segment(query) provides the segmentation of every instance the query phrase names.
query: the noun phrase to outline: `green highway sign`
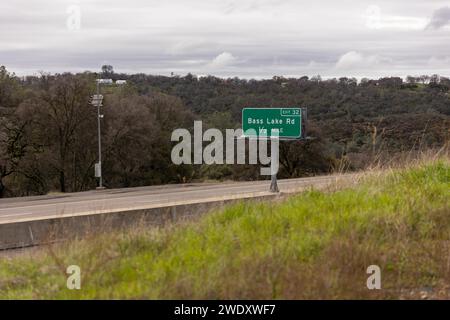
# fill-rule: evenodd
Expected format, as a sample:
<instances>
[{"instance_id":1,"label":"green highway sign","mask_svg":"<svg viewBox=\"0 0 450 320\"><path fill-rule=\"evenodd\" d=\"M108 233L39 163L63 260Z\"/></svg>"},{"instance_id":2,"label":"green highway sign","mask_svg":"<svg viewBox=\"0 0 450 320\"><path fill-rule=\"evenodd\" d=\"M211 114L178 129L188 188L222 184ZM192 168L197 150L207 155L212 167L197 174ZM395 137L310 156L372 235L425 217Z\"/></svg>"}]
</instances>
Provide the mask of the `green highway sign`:
<instances>
[{"instance_id":1,"label":"green highway sign","mask_svg":"<svg viewBox=\"0 0 450 320\"><path fill-rule=\"evenodd\" d=\"M244 108L242 111L242 128L245 137L266 137L276 136L277 129L279 138L288 138L290 139L301 138L302 134L302 108Z\"/></svg>"}]
</instances>

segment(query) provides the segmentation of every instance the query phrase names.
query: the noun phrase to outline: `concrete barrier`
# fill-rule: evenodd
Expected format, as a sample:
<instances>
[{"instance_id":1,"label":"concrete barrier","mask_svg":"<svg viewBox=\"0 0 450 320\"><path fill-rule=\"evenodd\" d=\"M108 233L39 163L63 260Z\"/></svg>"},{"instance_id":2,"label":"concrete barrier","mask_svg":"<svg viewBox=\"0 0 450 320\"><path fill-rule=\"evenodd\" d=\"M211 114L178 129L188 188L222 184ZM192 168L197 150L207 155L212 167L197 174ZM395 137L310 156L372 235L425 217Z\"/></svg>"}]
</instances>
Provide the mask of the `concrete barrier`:
<instances>
[{"instance_id":1,"label":"concrete barrier","mask_svg":"<svg viewBox=\"0 0 450 320\"><path fill-rule=\"evenodd\" d=\"M207 213L212 210L220 208L225 205L243 201L258 201L272 199L279 196L279 194L270 194L261 196L236 199L217 200L207 202L170 205L159 207L144 209L133 209L109 213L89 214L65 217L59 217L27 221L0 224L0 250L21 248L33 246L76 238L82 238L90 234L128 228L136 226L152 226L159 225Z\"/></svg>"}]
</instances>

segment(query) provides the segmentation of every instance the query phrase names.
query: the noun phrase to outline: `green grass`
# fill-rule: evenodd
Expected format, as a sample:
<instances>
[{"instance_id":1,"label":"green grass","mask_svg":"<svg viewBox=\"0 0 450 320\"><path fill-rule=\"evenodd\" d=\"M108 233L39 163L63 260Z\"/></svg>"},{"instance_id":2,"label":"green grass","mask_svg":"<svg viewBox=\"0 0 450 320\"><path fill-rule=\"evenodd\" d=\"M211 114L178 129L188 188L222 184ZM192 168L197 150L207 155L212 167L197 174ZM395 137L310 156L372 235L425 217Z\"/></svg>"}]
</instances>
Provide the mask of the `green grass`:
<instances>
[{"instance_id":1,"label":"green grass","mask_svg":"<svg viewBox=\"0 0 450 320\"><path fill-rule=\"evenodd\" d=\"M50 247L36 254L0 259L0 298L25 298L78 299L101 298L156 299L195 298L216 299L391 298L450 298L450 163L445 159L418 165L410 168L368 174L350 186L321 191L312 190L275 202L240 203L210 214L195 221L158 228L132 230L119 234L106 234L87 239ZM67 290L65 268L71 264L80 265L82 274L82 290ZM382 290L368 290L366 268L374 264L380 266L382 271Z\"/></svg>"}]
</instances>

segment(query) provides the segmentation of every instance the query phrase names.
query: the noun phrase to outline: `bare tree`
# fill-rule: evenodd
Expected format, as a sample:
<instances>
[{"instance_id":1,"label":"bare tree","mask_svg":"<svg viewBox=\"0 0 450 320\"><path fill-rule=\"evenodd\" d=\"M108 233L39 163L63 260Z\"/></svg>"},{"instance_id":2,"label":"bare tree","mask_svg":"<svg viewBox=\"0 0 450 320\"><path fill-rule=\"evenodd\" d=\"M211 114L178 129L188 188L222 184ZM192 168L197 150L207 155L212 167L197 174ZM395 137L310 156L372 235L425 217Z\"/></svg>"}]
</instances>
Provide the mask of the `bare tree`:
<instances>
[{"instance_id":1,"label":"bare tree","mask_svg":"<svg viewBox=\"0 0 450 320\"><path fill-rule=\"evenodd\" d=\"M89 106L90 82L84 77L65 74L56 77L50 81L50 85L35 96L27 100L20 105L18 112L21 119L30 123L30 136L42 146L41 160L50 163L58 176L59 191L66 192L68 174L72 172L78 161L78 157L83 157L84 148L90 145L89 140L95 137L94 125L95 119L94 110ZM76 178L76 174L71 177Z\"/></svg>"}]
</instances>

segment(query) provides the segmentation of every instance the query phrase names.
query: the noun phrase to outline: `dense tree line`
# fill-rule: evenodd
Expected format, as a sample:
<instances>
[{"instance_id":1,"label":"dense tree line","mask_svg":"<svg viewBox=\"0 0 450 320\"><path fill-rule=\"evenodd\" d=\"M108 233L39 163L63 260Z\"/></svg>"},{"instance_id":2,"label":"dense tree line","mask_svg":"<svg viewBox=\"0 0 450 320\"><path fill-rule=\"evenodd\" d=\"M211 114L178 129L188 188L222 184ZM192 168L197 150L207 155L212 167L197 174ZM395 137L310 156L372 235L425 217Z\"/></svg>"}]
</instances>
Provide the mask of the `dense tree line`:
<instances>
[{"instance_id":1,"label":"dense tree line","mask_svg":"<svg viewBox=\"0 0 450 320\"><path fill-rule=\"evenodd\" d=\"M192 129L194 120L204 120L204 126L222 129L240 127L241 111L243 107L282 107L299 106L308 108L308 140L283 142L280 147L281 177L296 177L328 172L344 161L350 168L362 168L383 151L390 154L428 147L440 147L449 140L450 116L449 79L437 76L408 77L405 82L400 78L383 78L378 80L345 78L324 80L319 77L284 78L279 76L268 80L223 79L214 77L197 77L193 75L166 77L141 74L116 74L111 66L104 66L101 73L60 74L18 77L8 72L5 67L0 67L0 197L44 194L53 191L70 192L94 189L97 183L93 175L93 167L97 160L97 124L96 109L90 105L90 96L95 93L95 79L99 77L128 80L126 86L109 86L102 89L105 97L102 122L103 156L103 173L107 187L127 187L143 185L187 182L200 179L260 179L258 166L244 165L189 165L177 166L171 163L170 155L173 144L170 139L172 131L177 128Z\"/></svg>"}]
</instances>

